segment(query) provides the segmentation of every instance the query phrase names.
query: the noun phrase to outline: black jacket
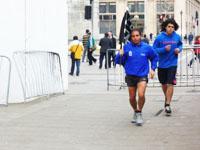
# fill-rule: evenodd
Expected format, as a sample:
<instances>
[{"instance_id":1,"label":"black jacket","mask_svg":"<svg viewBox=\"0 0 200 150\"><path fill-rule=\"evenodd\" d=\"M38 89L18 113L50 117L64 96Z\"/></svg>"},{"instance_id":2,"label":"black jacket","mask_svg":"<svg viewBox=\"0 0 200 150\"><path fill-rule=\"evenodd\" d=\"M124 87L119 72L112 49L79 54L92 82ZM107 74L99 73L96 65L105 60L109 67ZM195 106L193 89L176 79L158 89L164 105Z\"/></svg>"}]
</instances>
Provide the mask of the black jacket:
<instances>
[{"instance_id":1,"label":"black jacket","mask_svg":"<svg viewBox=\"0 0 200 150\"><path fill-rule=\"evenodd\" d=\"M112 47L112 43L111 39L107 38L109 37L105 37L101 39L100 40L99 45L101 46L100 51L102 53L106 53L107 49L113 48Z\"/></svg>"}]
</instances>

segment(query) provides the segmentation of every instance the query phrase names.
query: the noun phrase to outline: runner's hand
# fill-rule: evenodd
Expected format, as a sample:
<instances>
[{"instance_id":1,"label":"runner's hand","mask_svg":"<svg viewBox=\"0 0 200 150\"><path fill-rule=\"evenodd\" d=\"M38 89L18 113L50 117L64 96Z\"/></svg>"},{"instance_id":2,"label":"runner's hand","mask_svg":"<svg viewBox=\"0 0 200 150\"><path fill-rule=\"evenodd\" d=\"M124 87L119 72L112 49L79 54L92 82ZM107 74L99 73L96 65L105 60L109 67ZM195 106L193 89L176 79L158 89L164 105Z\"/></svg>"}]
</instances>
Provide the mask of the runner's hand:
<instances>
[{"instance_id":1,"label":"runner's hand","mask_svg":"<svg viewBox=\"0 0 200 150\"><path fill-rule=\"evenodd\" d=\"M150 78L153 79L155 74L155 70L154 72L151 68L150 73Z\"/></svg>"},{"instance_id":2,"label":"runner's hand","mask_svg":"<svg viewBox=\"0 0 200 150\"><path fill-rule=\"evenodd\" d=\"M179 47L178 49L177 47L174 52L177 56L180 51Z\"/></svg>"},{"instance_id":3,"label":"runner's hand","mask_svg":"<svg viewBox=\"0 0 200 150\"><path fill-rule=\"evenodd\" d=\"M165 48L166 51L169 52L171 48L171 45L166 45Z\"/></svg>"},{"instance_id":4,"label":"runner's hand","mask_svg":"<svg viewBox=\"0 0 200 150\"><path fill-rule=\"evenodd\" d=\"M123 55L124 54L124 50L122 49L119 50L120 55Z\"/></svg>"}]
</instances>

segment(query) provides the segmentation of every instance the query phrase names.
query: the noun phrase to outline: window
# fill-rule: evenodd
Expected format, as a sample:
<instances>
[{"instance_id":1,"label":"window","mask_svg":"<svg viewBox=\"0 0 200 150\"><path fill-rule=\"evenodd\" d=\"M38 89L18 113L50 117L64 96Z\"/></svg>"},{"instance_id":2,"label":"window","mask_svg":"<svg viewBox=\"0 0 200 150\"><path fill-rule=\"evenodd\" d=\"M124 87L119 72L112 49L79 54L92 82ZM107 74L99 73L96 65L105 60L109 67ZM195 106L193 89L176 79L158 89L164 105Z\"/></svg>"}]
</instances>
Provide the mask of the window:
<instances>
[{"instance_id":1,"label":"window","mask_svg":"<svg viewBox=\"0 0 200 150\"><path fill-rule=\"evenodd\" d=\"M160 31L160 26L162 22L169 18L174 18L174 0L157 0L157 33L161 32Z\"/></svg>"},{"instance_id":2,"label":"window","mask_svg":"<svg viewBox=\"0 0 200 150\"><path fill-rule=\"evenodd\" d=\"M116 22L114 21L100 21L100 33L105 33L109 31L112 31L114 35L115 33L116 35Z\"/></svg>"},{"instance_id":3,"label":"window","mask_svg":"<svg viewBox=\"0 0 200 150\"><path fill-rule=\"evenodd\" d=\"M107 8L106 3L101 3L99 6L99 13L106 13L106 6Z\"/></svg>"},{"instance_id":4,"label":"window","mask_svg":"<svg viewBox=\"0 0 200 150\"><path fill-rule=\"evenodd\" d=\"M112 2L100 2L99 5L99 13L116 13L116 3Z\"/></svg>"},{"instance_id":5,"label":"window","mask_svg":"<svg viewBox=\"0 0 200 150\"><path fill-rule=\"evenodd\" d=\"M115 34L116 34L116 3L114 2L100 2L99 5L99 12L100 28L100 33L104 33L110 31L114 32L112 33Z\"/></svg>"},{"instance_id":6,"label":"window","mask_svg":"<svg viewBox=\"0 0 200 150\"><path fill-rule=\"evenodd\" d=\"M109 3L109 13L116 13L116 4L114 3Z\"/></svg>"},{"instance_id":7,"label":"window","mask_svg":"<svg viewBox=\"0 0 200 150\"><path fill-rule=\"evenodd\" d=\"M135 2L130 1L128 2L128 6L130 13L131 17L131 21L134 28L137 28L141 30L142 33L144 29L144 16L145 18L144 13L144 0L142 2L142 0L140 1L133 1Z\"/></svg>"},{"instance_id":8,"label":"window","mask_svg":"<svg viewBox=\"0 0 200 150\"><path fill-rule=\"evenodd\" d=\"M174 0L158 0L157 3L157 12L174 12Z\"/></svg>"},{"instance_id":9,"label":"window","mask_svg":"<svg viewBox=\"0 0 200 150\"><path fill-rule=\"evenodd\" d=\"M130 12L133 13L140 12L144 12L144 1L137 1L133 2L128 2L128 7Z\"/></svg>"}]
</instances>

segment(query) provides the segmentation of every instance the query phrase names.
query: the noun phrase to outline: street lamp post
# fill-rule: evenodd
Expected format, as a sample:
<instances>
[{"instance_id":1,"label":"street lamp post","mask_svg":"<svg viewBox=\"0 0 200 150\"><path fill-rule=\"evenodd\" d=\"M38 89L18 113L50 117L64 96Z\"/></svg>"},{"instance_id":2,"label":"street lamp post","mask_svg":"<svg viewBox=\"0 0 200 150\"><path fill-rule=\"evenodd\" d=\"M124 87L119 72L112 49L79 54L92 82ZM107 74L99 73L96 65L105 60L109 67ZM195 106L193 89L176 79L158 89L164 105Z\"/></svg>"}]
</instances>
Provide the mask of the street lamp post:
<instances>
[{"instance_id":1,"label":"street lamp post","mask_svg":"<svg viewBox=\"0 0 200 150\"><path fill-rule=\"evenodd\" d=\"M90 0L91 8L91 32L93 37L94 32L93 34L94 30L93 32L94 24L94 19L93 21L94 17L94 1L92 0Z\"/></svg>"},{"instance_id":2,"label":"street lamp post","mask_svg":"<svg viewBox=\"0 0 200 150\"><path fill-rule=\"evenodd\" d=\"M181 25L181 40L182 38L182 19L183 11L181 9L180 13L181 19L180 17L181 21L180 23Z\"/></svg>"}]
</instances>

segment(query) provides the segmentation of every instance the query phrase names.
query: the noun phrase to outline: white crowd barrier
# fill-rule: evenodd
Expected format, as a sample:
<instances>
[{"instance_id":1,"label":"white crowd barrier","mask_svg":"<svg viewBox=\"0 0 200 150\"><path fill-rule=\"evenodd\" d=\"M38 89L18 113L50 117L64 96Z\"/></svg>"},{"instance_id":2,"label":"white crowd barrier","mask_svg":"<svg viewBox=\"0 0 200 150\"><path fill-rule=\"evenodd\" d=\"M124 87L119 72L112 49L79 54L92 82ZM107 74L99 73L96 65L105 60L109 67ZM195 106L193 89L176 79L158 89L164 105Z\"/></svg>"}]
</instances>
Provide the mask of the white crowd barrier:
<instances>
[{"instance_id":1,"label":"white crowd barrier","mask_svg":"<svg viewBox=\"0 0 200 150\"><path fill-rule=\"evenodd\" d=\"M21 51L16 51L18 52L14 52L13 56L15 64L16 65L18 74L20 78L21 85L23 90L24 100L25 101L28 99L39 96L49 95L53 94L64 93L63 83L62 78L61 67L60 58L58 54L53 52L39 51L27 51L29 52Z\"/></svg>"},{"instance_id":2,"label":"white crowd barrier","mask_svg":"<svg viewBox=\"0 0 200 150\"><path fill-rule=\"evenodd\" d=\"M176 77L177 77L177 85L175 86L184 87L193 87L200 86L200 56L196 55L195 56L194 49L196 48L200 48L200 46L198 45L192 45L188 46L184 46L183 49L182 53L180 53L178 60L178 65ZM117 66L112 68L107 67L107 89L108 91L110 87L114 87L119 88L126 87L125 78L125 74L123 66L119 65L115 65ZM151 87L156 87L161 86L158 80L157 72L157 68L156 71L154 79L149 79L148 86ZM109 49L107 52L107 57L109 51L115 51L115 53L119 53L117 49ZM190 66L191 61L192 61L192 65Z\"/></svg>"},{"instance_id":3,"label":"white crowd barrier","mask_svg":"<svg viewBox=\"0 0 200 150\"><path fill-rule=\"evenodd\" d=\"M9 58L6 56L0 56L0 105L7 105L8 103L9 94L10 82L11 67L11 63L10 58Z\"/></svg>"}]
</instances>

